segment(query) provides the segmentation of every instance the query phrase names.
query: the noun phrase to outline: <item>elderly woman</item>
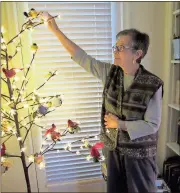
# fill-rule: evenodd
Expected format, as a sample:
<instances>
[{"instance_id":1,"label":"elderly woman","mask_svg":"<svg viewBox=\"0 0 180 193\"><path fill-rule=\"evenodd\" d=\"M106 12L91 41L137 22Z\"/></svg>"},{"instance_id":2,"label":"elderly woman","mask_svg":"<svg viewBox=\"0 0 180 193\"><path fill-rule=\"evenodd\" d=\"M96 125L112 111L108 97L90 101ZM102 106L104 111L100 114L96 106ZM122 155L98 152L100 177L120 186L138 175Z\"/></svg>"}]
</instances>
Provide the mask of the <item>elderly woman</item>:
<instances>
[{"instance_id":1,"label":"elderly woman","mask_svg":"<svg viewBox=\"0 0 180 193\"><path fill-rule=\"evenodd\" d=\"M86 54L86 52L66 37L58 27L54 19L47 12L43 12L42 16L48 23L48 27L55 35L70 54L72 59L90 73L102 81L104 87L101 120L102 127L100 140L104 142L105 146L104 152L107 157L107 193L126 192L139 192L143 193L148 192L156 192L155 180L157 176L156 159L158 130L161 122L161 104L163 92L163 81L155 75L144 68L141 64L141 60L146 55L149 45L149 36L134 29L124 30L118 33L116 39L117 39L116 44L113 48L114 54L114 65L99 61Z\"/></svg>"}]
</instances>

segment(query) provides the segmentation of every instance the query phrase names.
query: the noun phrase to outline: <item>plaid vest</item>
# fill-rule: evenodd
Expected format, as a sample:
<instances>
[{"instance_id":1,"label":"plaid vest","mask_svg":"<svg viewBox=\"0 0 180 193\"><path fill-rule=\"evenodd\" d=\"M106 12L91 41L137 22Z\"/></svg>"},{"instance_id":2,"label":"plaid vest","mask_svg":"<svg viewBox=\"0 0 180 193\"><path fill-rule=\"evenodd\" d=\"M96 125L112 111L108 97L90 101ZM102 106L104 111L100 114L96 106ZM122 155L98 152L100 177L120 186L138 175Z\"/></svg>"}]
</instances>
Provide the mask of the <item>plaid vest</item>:
<instances>
[{"instance_id":1,"label":"plaid vest","mask_svg":"<svg viewBox=\"0 0 180 193\"><path fill-rule=\"evenodd\" d=\"M107 77L103 93L103 101L101 115L101 128L100 140L104 142L105 146L105 149L111 150L118 149L122 155L127 155L133 157L140 158L147 157L151 157L156 155L157 148L157 144L158 132L154 134L143 137L138 138L134 140L131 140L128 134L128 132L116 129L109 129L108 132L105 128L104 121L104 115L108 112L116 115L119 119L129 121L144 120L144 115L146 111L149 102L159 88L163 85L163 81L155 75L148 71L141 65L140 66L135 75L135 77L132 83L126 91L124 91L123 81L124 79L124 74L122 68L113 64Z\"/></svg>"}]
</instances>

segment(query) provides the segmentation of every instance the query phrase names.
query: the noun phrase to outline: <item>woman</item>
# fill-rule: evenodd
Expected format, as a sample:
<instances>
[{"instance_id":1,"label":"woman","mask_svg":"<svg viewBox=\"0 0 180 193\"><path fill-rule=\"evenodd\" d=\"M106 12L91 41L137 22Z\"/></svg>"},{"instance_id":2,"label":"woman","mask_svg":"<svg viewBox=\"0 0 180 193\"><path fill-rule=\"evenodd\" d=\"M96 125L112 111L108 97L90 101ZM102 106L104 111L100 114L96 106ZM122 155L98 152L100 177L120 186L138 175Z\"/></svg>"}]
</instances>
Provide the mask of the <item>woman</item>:
<instances>
[{"instance_id":1,"label":"woman","mask_svg":"<svg viewBox=\"0 0 180 193\"><path fill-rule=\"evenodd\" d=\"M47 12L43 12L42 15L43 19L47 21L48 28L50 29L70 54L72 59L90 73L102 81L104 87L101 120L102 129L100 138L105 144L104 152L107 157L107 168L108 172L107 187L107 192L111 193L120 192L156 192L155 182L157 173L156 166L157 135L161 120L161 106L163 91L163 81L155 75L148 71L140 64L142 59L146 55L149 45L149 36L134 29L125 30L118 33L116 45L113 47L114 55L114 63L113 65L99 61L86 54L87 53L83 50L64 35L58 27L54 19Z\"/></svg>"}]
</instances>

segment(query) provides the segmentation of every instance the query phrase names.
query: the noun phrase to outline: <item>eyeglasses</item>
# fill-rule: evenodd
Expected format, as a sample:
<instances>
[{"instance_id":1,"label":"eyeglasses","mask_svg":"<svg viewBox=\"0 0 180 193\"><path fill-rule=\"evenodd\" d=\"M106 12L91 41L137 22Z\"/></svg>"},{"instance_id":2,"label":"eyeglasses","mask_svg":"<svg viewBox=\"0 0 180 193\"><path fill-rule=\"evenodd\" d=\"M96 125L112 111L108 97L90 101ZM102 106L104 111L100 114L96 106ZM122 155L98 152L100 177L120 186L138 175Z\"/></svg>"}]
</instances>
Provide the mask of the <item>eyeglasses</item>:
<instances>
[{"instance_id":1,"label":"eyeglasses","mask_svg":"<svg viewBox=\"0 0 180 193\"><path fill-rule=\"evenodd\" d=\"M122 45L120 46L113 46L112 48L113 52L121 52L125 50L123 49L135 49L132 47Z\"/></svg>"}]
</instances>

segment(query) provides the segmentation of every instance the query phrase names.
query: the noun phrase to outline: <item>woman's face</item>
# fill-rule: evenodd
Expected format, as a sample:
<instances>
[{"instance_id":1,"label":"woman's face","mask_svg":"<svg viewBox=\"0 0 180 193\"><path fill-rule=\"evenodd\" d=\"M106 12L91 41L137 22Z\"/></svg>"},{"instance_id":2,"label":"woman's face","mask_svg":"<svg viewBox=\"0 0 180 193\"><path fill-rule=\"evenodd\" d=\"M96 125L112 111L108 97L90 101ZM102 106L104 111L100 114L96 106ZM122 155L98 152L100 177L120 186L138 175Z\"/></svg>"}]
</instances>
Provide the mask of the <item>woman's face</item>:
<instances>
[{"instance_id":1,"label":"woman's face","mask_svg":"<svg viewBox=\"0 0 180 193\"><path fill-rule=\"evenodd\" d=\"M133 46L132 44L131 37L127 35L123 36L119 36L121 37L117 40L115 47L116 46L114 50L114 63L115 65L119 65L122 69L130 68L137 59L138 58L143 54L138 52L140 51L137 51L133 50Z\"/></svg>"}]
</instances>

